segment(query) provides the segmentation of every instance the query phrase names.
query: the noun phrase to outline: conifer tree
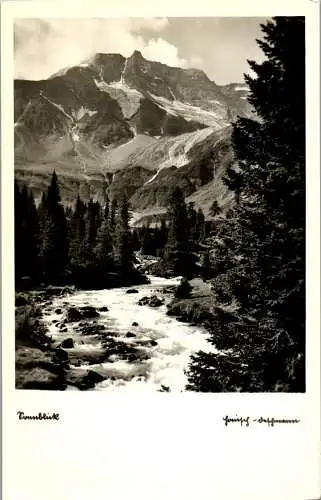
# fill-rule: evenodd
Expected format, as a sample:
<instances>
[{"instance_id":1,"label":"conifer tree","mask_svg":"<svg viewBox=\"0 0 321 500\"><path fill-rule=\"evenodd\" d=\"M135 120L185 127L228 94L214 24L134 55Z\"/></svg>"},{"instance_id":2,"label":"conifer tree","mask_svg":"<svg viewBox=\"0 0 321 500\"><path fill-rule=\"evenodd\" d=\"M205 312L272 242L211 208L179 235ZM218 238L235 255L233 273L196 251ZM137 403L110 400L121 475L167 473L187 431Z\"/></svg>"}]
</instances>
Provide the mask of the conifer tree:
<instances>
[{"instance_id":1,"label":"conifer tree","mask_svg":"<svg viewBox=\"0 0 321 500\"><path fill-rule=\"evenodd\" d=\"M233 129L233 140L236 163L230 170L226 182L236 193L236 206L227 216L219 231L213 253L220 256L220 270L213 282L213 289L219 301L238 304L238 319L222 325L214 325L213 342L224 339L223 345L229 342L238 354L233 360L213 355L200 354L194 357L189 375L190 389L206 391L216 390L275 391L305 391L304 357L305 349L305 42L304 17L276 17L262 26L263 40L258 42L267 59L260 64L250 61L250 66L256 77L245 77L250 90L249 101L254 107L259 117L258 121L243 118L239 118Z\"/></svg>"},{"instance_id":2,"label":"conifer tree","mask_svg":"<svg viewBox=\"0 0 321 500\"><path fill-rule=\"evenodd\" d=\"M187 207L188 227L189 225L190 232L193 236L196 227L197 219L197 213L195 209L194 204L193 202L190 202Z\"/></svg>"},{"instance_id":3,"label":"conifer tree","mask_svg":"<svg viewBox=\"0 0 321 500\"><path fill-rule=\"evenodd\" d=\"M101 225L97 235L95 250L96 267L97 267L99 273L103 276L112 270L114 266L113 257L113 250L112 241L108 219L105 219Z\"/></svg>"},{"instance_id":4,"label":"conifer tree","mask_svg":"<svg viewBox=\"0 0 321 500\"><path fill-rule=\"evenodd\" d=\"M194 259L189 243L189 235L190 233L188 221L187 211L182 191L178 186L172 190L169 199L168 207L169 225L168 237L164 253L164 257L165 265L171 275L177 275L188 276L193 273Z\"/></svg>"},{"instance_id":5,"label":"conifer tree","mask_svg":"<svg viewBox=\"0 0 321 500\"><path fill-rule=\"evenodd\" d=\"M209 212L211 216L215 217L221 213L221 208L217 200L214 200L210 207Z\"/></svg>"},{"instance_id":6,"label":"conifer tree","mask_svg":"<svg viewBox=\"0 0 321 500\"><path fill-rule=\"evenodd\" d=\"M15 269L16 283L18 283L21 277L25 276L36 280L39 276L39 241L40 236L39 231L39 223L38 216L33 195L24 184L20 192L17 182L15 182L14 190L15 202Z\"/></svg>"},{"instance_id":7,"label":"conifer tree","mask_svg":"<svg viewBox=\"0 0 321 500\"><path fill-rule=\"evenodd\" d=\"M200 260L201 271L200 269L201 278L205 281L210 278L211 274L211 271L212 267L209 252L208 248L207 250L206 248L201 255L201 262Z\"/></svg>"},{"instance_id":8,"label":"conifer tree","mask_svg":"<svg viewBox=\"0 0 321 500\"><path fill-rule=\"evenodd\" d=\"M23 215L22 198L20 189L16 180L15 179L14 186L14 207L15 239L15 275L16 285L18 284L19 280L23 275L23 219Z\"/></svg>"},{"instance_id":9,"label":"conifer tree","mask_svg":"<svg viewBox=\"0 0 321 500\"><path fill-rule=\"evenodd\" d=\"M175 294L175 298L180 299L185 299L190 298L191 294L192 288L186 277L183 277L181 281L176 290Z\"/></svg>"},{"instance_id":10,"label":"conifer tree","mask_svg":"<svg viewBox=\"0 0 321 500\"><path fill-rule=\"evenodd\" d=\"M113 236L114 230L115 232L116 219L118 204L117 205L117 200L114 198L111 203L110 207L109 220L110 231Z\"/></svg>"},{"instance_id":11,"label":"conifer tree","mask_svg":"<svg viewBox=\"0 0 321 500\"><path fill-rule=\"evenodd\" d=\"M43 196L40 208L41 232L41 247L40 252L43 271L47 280L51 282L56 282L62 279L68 263L68 240L66 219L64 209L60 202L60 196L58 183L56 174L54 170L52 177L46 196Z\"/></svg>"},{"instance_id":12,"label":"conifer tree","mask_svg":"<svg viewBox=\"0 0 321 500\"><path fill-rule=\"evenodd\" d=\"M45 225L47 208L46 205L47 192L45 191L43 191L40 203L38 207L38 218L40 227L41 235L43 234L44 229Z\"/></svg>"},{"instance_id":13,"label":"conifer tree","mask_svg":"<svg viewBox=\"0 0 321 500\"><path fill-rule=\"evenodd\" d=\"M100 207L98 203L92 201L94 200L89 200L85 216L85 233L84 238L82 256L83 254L83 264L85 267L92 268L95 263L95 255L94 251L96 244L96 239L100 222Z\"/></svg>"},{"instance_id":14,"label":"conifer tree","mask_svg":"<svg viewBox=\"0 0 321 500\"><path fill-rule=\"evenodd\" d=\"M199 208L197 212L196 219L196 223L195 240L200 240L204 238L205 234L205 217L203 212L201 208Z\"/></svg>"},{"instance_id":15,"label":"conifer tree","mask_svg":"<svg viewBox=\"0 0 321 500\"><path fill-rule=\"evenodd\" d=\"M139 235L139 231L136 229L134 229L132 233L132 240L133 250L136 251L140 250L141 248L141 243Z\"/></svg>"},{"instance_id":16,"label":"conifer tree","mask_svg":"<svg viewBox=\"0 0 321 500\"><path fill-rule=\"evenodd\" d=\"M163 255L167 240L168 234L168 230L167 226L166 221L165 219L162 219L161 224L159 231L158 242L158 247L160 250L160 255Z\"/></svg>"},{"instance_id":17,"label":"conifer tree","mask_svg":"<svg viewBox=\"0 0 321 500\"><path fill-rule=\"evenodd\" d=\"M104 209L102 212L102 209L98 200L94 203L95 230L95 232L96 236L103 220L104 220Z\"/></svg>"},{"instance_id":18,"label":"conifer tree","mask_svg":"<svg viewBox=\"0 0 321 500\"><path fill-rule=\"evenodd\" d=\"M114 257L116 266L122 275L126 276L130 275L133 270L134 255L131 238L131 235L129 227L129 206L126 197L124 196L120 204L117 214L113 240L114 242Z\"/></svg>"},{"instance_id":19,"label":"conifer tree","mask_svg":"<svg viewBox=\"0 0 321 500\"><path fill-rule=\"evenodd\" d=\"M107 195L106 196L106 197L104 209L104 219L107 220L109 219L109 207L110 209L109 199Z\"/></svg>"},{"instance_id":20,"label":"conifer tree","mask_svg":"<svg viewBox=\"0 0 321 500\"><path fill-rule=\"evenodd\" d=\"M40 241L40 228L38 216L34 198L32 193L30 190L28 198L28 203L26 213L26 224L27 232L26 237L25 256L24 254L25 259L28 263L29 270L28 274L35 278L39 278L39 263Z\"/></svg>"},{"instance_id":21,"label":"conifer tree","mask_svg":"<svg viewBox=\"0 0 321 500\"><path fill-rule=\"evenodd\" d=\"M75 209L72 215L70 225L70 238L69 255L70 263L73 268L83 265L83 258L85 234L85 222L84 217L86 210L85 204L82 201L78 195L76 200Z\"/></svg>"},{"instance_id":22,"label":"conifer tree","mask_svg":"<svg viewBox=\"0 0 321 500\"><path fill-rule=\"evenodd\" d=\"M154 252L153 244L153 240L151 232L149 225L147 225L143 227L141 243L141 250L142 254L147 255L152 255Z\"/></svg>"}]
</instances>

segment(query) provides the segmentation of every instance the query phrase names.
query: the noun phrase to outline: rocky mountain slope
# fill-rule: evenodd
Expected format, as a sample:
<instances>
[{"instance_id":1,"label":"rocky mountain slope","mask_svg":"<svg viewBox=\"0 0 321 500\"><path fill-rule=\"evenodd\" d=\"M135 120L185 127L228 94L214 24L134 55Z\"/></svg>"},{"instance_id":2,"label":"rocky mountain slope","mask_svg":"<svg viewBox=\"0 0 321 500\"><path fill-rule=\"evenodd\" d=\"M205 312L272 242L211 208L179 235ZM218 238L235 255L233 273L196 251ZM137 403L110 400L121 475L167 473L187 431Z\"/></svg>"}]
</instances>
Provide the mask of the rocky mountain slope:
<instances>
[{"instance_id":1,"label":"rocky mountain slope","mask_svg":"<svg viewBox=\"0 0 321 500\"><path fill-rule=\"evenodd\" d=\"M230 142L231 122L238 115L251 117L252 113L246 98L247 90L244 84L217 85L201 70L176 68L145 60L140 52L135 51L128 59L116 54L98 54L77 66L64 69L46 80L36 81L18 80L14 81L15 99L14 105L15 125L15 175L19 183L26 182L38 199L55 169L60 182L63 201L70 204L78 193L85 199L92 197L103 200L107 192L111 198L126 192L137 217L163 211L169 189L174 184L180 185L189 199L202 206L204 200L219 199L224 206L230 198L219 178L232 157Z\"/></svg>"}]
</instances>

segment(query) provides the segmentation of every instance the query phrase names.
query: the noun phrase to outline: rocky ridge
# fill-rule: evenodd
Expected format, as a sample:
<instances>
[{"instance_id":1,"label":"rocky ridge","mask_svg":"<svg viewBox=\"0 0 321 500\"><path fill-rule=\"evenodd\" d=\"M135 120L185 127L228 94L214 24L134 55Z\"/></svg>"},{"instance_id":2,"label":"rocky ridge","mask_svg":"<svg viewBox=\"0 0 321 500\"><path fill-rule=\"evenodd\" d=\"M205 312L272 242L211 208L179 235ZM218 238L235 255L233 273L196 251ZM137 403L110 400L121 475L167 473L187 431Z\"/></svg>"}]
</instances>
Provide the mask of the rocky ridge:
<instances>
[{"instance_id":1,"label":"rocky ridge","mask_svg":"<svg viewBox=\"0 0 321 500\"><path fill-rule=\"evenodd\" d=\"M65 69L45 80L36 81L16 80L14 85L15 95L15 175L19 183L26 182L38 199L49 181L53 168L58 173L63 201L70 204L78 193L85 199L93 197L102 201L107 193L113 198L126 191L134 212L140 214L147 210L156 211L165 207L168 187L175 184L182 188L186 196L194 195L203 185L219 180L217 172L231 160L230 135L230 125L237 115L251 116L252 112L246 98L247 90L245 84L217 85L201 70L176 68L144 59L140 52L136 51L127 59L119 54L97 54L77 66ZM218 196L223 204L228 194L224 188L219 188Z\"/></svg>"}]
</instances>

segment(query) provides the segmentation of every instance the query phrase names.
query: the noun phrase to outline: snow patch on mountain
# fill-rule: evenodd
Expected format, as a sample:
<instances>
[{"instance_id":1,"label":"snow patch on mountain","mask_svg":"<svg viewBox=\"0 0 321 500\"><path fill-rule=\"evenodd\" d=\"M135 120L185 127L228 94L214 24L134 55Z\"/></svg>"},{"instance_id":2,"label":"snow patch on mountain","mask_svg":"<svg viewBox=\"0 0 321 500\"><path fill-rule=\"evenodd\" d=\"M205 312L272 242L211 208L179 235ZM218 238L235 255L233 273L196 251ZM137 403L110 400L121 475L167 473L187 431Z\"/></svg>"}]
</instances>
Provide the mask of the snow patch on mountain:
<instances>
[{"instance_id":1,"label":"snow patch on mountain","mask_svg":"<svg viewBox=\"0 0 321 500\"><path fill-rule=\"evenodd\" d=\"M31 106L31 101L30 98L27 104L18 118L15 122L14 125L14 129L23 123L22 121L24 117L30 108Z\"/></svg>"},{"instance_id":2,"label":"snow patch on mountain","mask_svg":"<svg viewBox=\"0 0 321 500\"><path fill-rule=\"evenodd\" d=\"M238 86L234 87L234 91L244 91L249 92L249 88L245 85L243 86Z\"/></svg>"},{"instance_id":3,"label":"snow patch on mountain","mask_svg":"<svg viewBox=\"0 0 321 500\"><path fill-rule=\"evenodd\" d=\"M169 114L176 116L181 116L187 121L196 121L203 124L211 127L220 128L225 125L226 121L225 113L220 113L216 111L211 111L205 110L199 107L176 100L172 101L160 96L158 96L152 93L149 93L152 99L163 109Z\"/></svg>"},{"instance_id":4,"label":"snow patch on mountain","mask_svg":"<svg viewBox=\"0 0 321 500\"><path fill-rule=\"evenodd\" d=\"M183 134L181 136L171 139L169 139L169 143L167 151L167 157L161 162L157 171L145 184L149 184L157 177L161 170L174 166L178 168L182 167L189 163L190 159L188 153L196 144L205 140L208 136L214 132L214 128L209 127L195 132Z\"/></svg>"},{"instance_id":5,"label":"snow patch on mountain","mask_svg":"<svg viewBox=\"0 0 321 500\"><path fill-rule=\"evenodd\" d=\"M103 80L98 80L94 78L94 82L97 87L100 91L107 92L111 97L117 101L121 108L124 116L127 119L133 116L139 108L140 102L143 96L139 91L128 86L122 79L122 76L120 81L108 83Z\"/></svg>"},{"instance_id":6,"label":"snow patch on mountain","mask_svg":"<svg viewBox=\"0 0 321 500\"><path fill-rule=\"evenodd\" d=\"M219 105L219 106L223 107L225 106L224 103L221 102L217 100L209 100L208 102Z\"/></svg>"},{"instance_id":7,"label":"snow patch on mountain","mask_svg":"<svg viewBox=\"0 0 321 500\"><path fill-rule=\"evenodd\" d=\"M175 102L177 100L175 95L171 88L169 86L168 88L170 93L174 100Z\"/></svg>"},{"instance_id":8,"label":"snow patch on mountain","mask_svg":"<svg viewBox=\"0 0 321 500\"><path fill-rule=\"evenodd\" d=\"M158 141L153 137L141 134L134 135L134 137L125 143L118 146L111 145L104 148L105 150L103 158L103 162L108 171L117 170L124 168L133 163L134 164L135 155L139 154L151 145Z\"/></svg>"},{"instance_id":9,"label":"snow patch on mountain","mask_svg":"<svg viewBox=\"0 0 321 500\"><path fill-rule=\"evenodd\" d=\"M95 110L90 110L90 109L83 106L81 106L78 110L74 110L72 113L73 118L76 120L81 120L86 114L90 117L94 116L99 111Z\"/></svg>"},{"instance_id":10,"label":"snow patch on mountain","mask_svg":"<svg viewBox=\"0 0 321 500\"><path fill-rule=\"evenodd\" d=\"M122 71L121 72L120 80L119 82L120 84L124 84L125 83L124 81L124 77L127 67L128 62L128 58L126 58L124 66Z\"/></svg>"}]
</instances>

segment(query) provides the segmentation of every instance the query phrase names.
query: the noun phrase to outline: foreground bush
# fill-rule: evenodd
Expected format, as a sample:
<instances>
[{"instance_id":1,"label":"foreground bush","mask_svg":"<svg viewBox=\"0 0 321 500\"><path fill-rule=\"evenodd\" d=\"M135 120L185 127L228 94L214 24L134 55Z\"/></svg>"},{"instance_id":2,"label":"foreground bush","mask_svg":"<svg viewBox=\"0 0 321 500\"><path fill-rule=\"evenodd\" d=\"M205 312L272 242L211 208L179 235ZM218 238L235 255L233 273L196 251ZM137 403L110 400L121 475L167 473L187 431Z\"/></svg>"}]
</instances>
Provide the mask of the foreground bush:
<instances>
[{"instance_id":1,"label":"foreground bush","mask_svg":"<svg viewBox=\"0 0 321 500\"><path fill-rule=\"evenodd\" d=\"M182 278L182 279L176 290L175 294L175 298L180 299L185 299L190 298L192 288L190 284L186 278Z\"/></svg>"}]
</instances>

